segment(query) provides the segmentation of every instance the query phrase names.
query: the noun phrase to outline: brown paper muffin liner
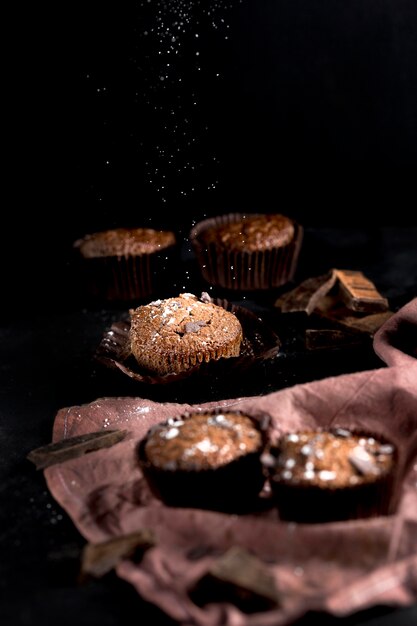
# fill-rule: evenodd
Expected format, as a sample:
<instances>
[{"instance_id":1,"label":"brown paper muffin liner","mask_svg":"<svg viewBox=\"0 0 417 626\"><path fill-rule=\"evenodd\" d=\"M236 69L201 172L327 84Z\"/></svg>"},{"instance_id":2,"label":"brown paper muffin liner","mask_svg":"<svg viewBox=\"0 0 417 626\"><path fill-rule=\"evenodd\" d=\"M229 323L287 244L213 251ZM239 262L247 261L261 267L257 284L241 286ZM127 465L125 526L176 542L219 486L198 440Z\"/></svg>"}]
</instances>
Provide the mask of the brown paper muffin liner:
<instances>
[{"instance_id":1,"label":"brown paper muffin liner","mask_svg":"<svg viewBox=\"0 0 417 626\"><path fill-rule=\"evenodd\" d=\"M264 502L259 496L266 479L261 460L261 456L268 439L268 431L269 419L267 415L257 416L251 416L241 411L231 411L249 417L261 436L261 443L257 450L237 457L226 464L213 468L194 468L190 465L187 469L180 468L168 469L153 465L146 456L146 449L147 435L136 446L135 454L139 469L146 479L153 494L168 506L189 507L215 510L232 513L239 513L261 509ZM220 413L227 417L227 410L216 409L198 413L209 416L214 416ZM192 413L187 412L177 418L181 420L192 419Z\"/></svg>"},{"instance_id":2,"label":"brown paper muffin liner","mask_svg":"<svg viewBox=\"0 0 417 626\"><path fill-rule=\"evenodd\" d=\"M193 381L197 378L211 379L220 376L239 375L246 372L261 362L272 359L279 353L281 342L277 334L257 316L248 309L234 304L224 299L211 299L213 303L235 314L242 326L243 334L243 340L240 353L238 357L223 358L218 360L199 364L186 371L164 375L157 375L141 368L133 356L131 351L129 334L130 320L116 322L105 332L95 354L95 359L109 368L119 370L123 374L141 383L163 385L190 379Z\"/></svg>"},{"instance_id":3,"label":"brown paper muffin liner","mask_svg":"<svg viewBox=\"0 0 417 626\"><path fill-rule=\"evenodd\" d=\"M140 255L116 256L85 258L79 259L79 266L86 292L94 298L111 301L139 301L148 298L161 289L161 285L165 284L168 290L171 279L175 276L175 271L179 261L179 252L176 246L171 246L158 252Z\"/></svg>"},{"instance_id":4,"label":"brown paper muffin liner","mask_svg":"<svg viewBox=\"0 0 417 626\"><path fill-rule=\"evenodd\" d=\"M391 471L378 477L372 482L361 483L338 488L323 487L313 484L309 485L305 483L289 483L279 480L274 468L270 468L268 473L272 493L281 519L301 523L318 523L342 521L382 516L393 514L398 503L395 498L398 475L398 450L395 442L382 435L378 435L378 440L383 444L393 445L394 450ZM361 429L349 429L353 436L375 437L375 432ZM279 457L279 443L274 453ZM319 432L327 429L315 429Z\"/></svg>"},{"instance_id":5,"label":"brown paper muffin liner","mask_svg":"<svg viewBox=\"0 0 417 626\"><path fill-rule=\"evenodd\" d=\"M279 287L291 281L295 273L303 235L303 228L295 222L295 233L293 239L286 245L269 250L254 252L228 251L213 243L207 245L202 243L200 239L201 234L209 228L221 226L238 221L244 215L239 213L229 214L207 219L195 225L190 234L190 238L199 267L203 277L209 284L223 288L244 291L266 290Z\"/></svg>"}]
</instances>

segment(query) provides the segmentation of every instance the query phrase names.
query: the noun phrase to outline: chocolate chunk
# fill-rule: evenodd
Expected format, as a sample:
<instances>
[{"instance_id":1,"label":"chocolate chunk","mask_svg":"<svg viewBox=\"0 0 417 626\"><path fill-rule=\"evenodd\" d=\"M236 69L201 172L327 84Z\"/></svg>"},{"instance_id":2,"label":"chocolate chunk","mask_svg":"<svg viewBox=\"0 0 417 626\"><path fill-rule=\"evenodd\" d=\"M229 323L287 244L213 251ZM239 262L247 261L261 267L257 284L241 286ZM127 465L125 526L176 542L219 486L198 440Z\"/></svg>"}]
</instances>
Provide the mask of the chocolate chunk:
<instances>
[{"instance_id":1,"label":"chocolate chunk","mask_svg":"<svg viewBox=\"0 0 417 626\"><path fill-rule=\"evenodd\" d=\"M81 577L91 576L97 578L103 576L112 570L122 559L131 558L137 562L140 560L145 550L155 545L155 539L151 530L147 529L143 529L131 534L122 536L97 544L90 543L85 546L82 556Z\"/></svg>"},{"instance_id":2,"label":"chocolate chunk","mask_svg":"<svg viewBox=\"0 0 417 626\"><path fill-rule=\"evenodd\" d=\"M338 437L342 437L346 438L352 436L352 432L350 430L343 428L340 427L336 428L334 432Z\"/></svg>"},{"instance_id":3,"label":"chocolate chunk","mask_svg":"<svg viewBox=\"0 0 417 626\"><path fill-rule=\"evenodd\" d=\"M378 469L373 458L362 448L358 446L351 452L348 458L351 464L360 474L365 475L373 475L378 473Z\"/></svg>"},{"instance_id":4,"label":"chocolate chunk","mask_svg":"<svg viewBox=\"0 0 417 626\"><path fill-rule=\"evenodd\" d=\"M320 276L309 278L304 281L296 288L284 294L275 301L275 305L282 313L305 312L310 315L320 301L332 288L336 281L336 277L333 271Z\"/></svg>"},{"instance_id":5,"label":"chocolate chunk","mask_svg":"<svg viewBox=\"0 0 417 626\"><path fill-rule=\"evenodd\" d=\"M355 333L334 329L307 329L305 333L305 343L306 349L311 351L332 348L345 348L363 345L368 339L367 335L360 333Z\"/></svg>"},{"instance_id":6,"label":"chocolate chunk","mask_svg":"<svg viewBox=\"0 0 417 626\"><path fill-rule=\"evenodd\" d=\"M343 330L365 335L372 336L392 314L388 309L388 301L377 290L373 283L360 271L332 269L329 273L307 279L294 289L284 294L276 300L275 305L283 313L305 312L309 315L313 313L325 319ZM307 340L307 349L317 349L327 342L328 338L325 333L312 335ZM344 339L341 335L332 339L328 336L330 341L342 344Z\"/></svg>"},{"instance_id":7,"label":"chocolate chunk","mask_svg":"<svg viewBox=\"0 0 417 626\"><path fill-rule=\"evenodd\" d=\"M350 317L345 318L344 323L347 326L351 328L359 331L368 333L369 335L373 336L378 329L393 315L394 312L388 311L386 312L367 315L360 318Z\"/></svg>"},{"instance_id":8,"label":"chocolate chunk","mask_svg":"<svg viewBox=\"0 0 417 626\"><path fill-rule=\"evenodd\" d=\"M129 431L125 430L108 430L104 431L95 432L70 438L38 448L33 450L27 455L27 459L35 464L37 470L43 469L52 465L76 458L88 453L104 448L110 447L118 443L124 439Z\"/></svg>"},{"instance_id":9,"label":"chocolate chunk","mask_svg":"<svg viewBox=\"0 0 417 626\"><path fill-rule=\"evenodd\" d=\"M201 579L189 594L195 603L201 606L214 602L230 602L246 613L250 613L268 610L277 606L279 602L279 598L274 579L263 562L242 548L236 546L231 548L221 557L215 561L207 574Z\"/></svg>"},{"instance_id":10,"label":"chocolate chunk","mask_svg":"<svg viewBox=\"0 0 417 626\"><path fill-rule=\"evenodd\" d=\"M200 328L206 325L206 321L198 320L200 321L191 322L187 322L185 325L185 333L199 332Z\"/></svg>"},{"instance_id":11,"label":"chocolate chunk","mask_svg":"<svg viewBox=\"0 0 417 626\"><path fill-rule=\"evenodd\" d=\"M207 303L213 302L213 300L207 292L202 292L200 298L201 301Z\"/></svg>"},{"instance_id":12,"label":"chocolate chunk","mask_svg":"<svg viewBox=\"0 0 417 626\"><path fill-rule=\"evenodd\" d=\"M374 313L388 310L388 301L377 290L373 282L366 278L362 272L349 270L333 270L336 276L340 287L340 294L347 307L358 312L367 312Z\"/></svg>"},{"instance_id":13,"label":"chocolate chunk","mask_svg":"<svg viewBox=\"0 0 417 626\"><path fill-rule=\"evenodd\" d=\"M384 454L389 455L393 454L394 450L394 446L390 444L381 444L378 449L374 452L377 454Z\"/></svg>"},{"instance_id":14,"label":"chocolate chunk","mask_svg":"<svg viewBox=\"0 0 417 626\"><path fill-rule=\"evenodd\" d=\"M317 316L342 330L359 333L372 337L375 333L382 325L386 321L394 314L390 311L371 314L355 313L333 296L328 295L320 302L314 312Z\"/></svg>"}]
</instances>

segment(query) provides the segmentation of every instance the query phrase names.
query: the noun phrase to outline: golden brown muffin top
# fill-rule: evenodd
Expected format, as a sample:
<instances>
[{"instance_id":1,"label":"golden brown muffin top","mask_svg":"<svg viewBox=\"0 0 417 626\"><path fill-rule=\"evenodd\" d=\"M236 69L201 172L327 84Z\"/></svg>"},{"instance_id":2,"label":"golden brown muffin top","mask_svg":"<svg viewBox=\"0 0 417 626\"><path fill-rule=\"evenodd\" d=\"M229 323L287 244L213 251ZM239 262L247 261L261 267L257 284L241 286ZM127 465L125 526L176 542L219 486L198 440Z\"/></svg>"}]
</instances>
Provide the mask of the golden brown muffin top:
<instances>
[{"instance_id":1,"label":"golden brown muffin top","mask_svg":"<svg viewBox=\"0 0 417 626\"><path fill-rule=\"evenodd\" d=\"M294 238L295 231L294 222L289 218L281 214L249 214L236 221L233 221L216 226L209 227L199 235L199 239L207 245L213 243L227 249L250 252L267 250L286 245Z\"/></svg>"},{"instance_id":2,"label":"golden brown muffin top","mask_svg":"<svg viewBox=\"0 0 417 626\"><path fill-rule=\"evenodd\" d=\"M339 428L332 431L308 431L285 434L280 440L278 446L279 453L276 465L272 473L274 481L290 484L314 485L331 489L356 485L371 482L393 470L395 447L390 443L379 441L376 437L353 433L347 429Z\"/></svg>"},{"instance_id":3,"label":"golden brown muffin top","mask_svg":"<svg viewBox=\"0 0 417 626\"><path fill-rule=\"evenodd\" d=\"M218 358L226 354L223 349L233 345L233 356L238 356L243 336L242 327L237 317L231 312L209 301L201 301L194 294L183 293L176 297L156 300L146 305L130 310L131 322L130 333L131 349L138 362L148 369L163 374L180 371L187 368L190 362L194 365L200 362ZM190 361L190 355L195 357Z\"/></svg>"},{"instance_id":4,"label":"golden brown muffin top","mask_svg":"<svg viewBox=\"0 0 417 626\"><path fill-rule=\"evenodd\" d=\"M148 228L117 228L87 235L74 243L75 247L78 247L83 257L88 258L112 256L124 256L148 254L170 246L176 243L175 233L168 231L156 230Z\"/></svg>"},{"instance_id":5,"label":"golden brown muffin top","mask_svg":"<svg viewBox=\"0 0 417 626\"><path fill-rule=\"evenodd\" d=\"M181 469L186 470L196 470L220 467L244 455L260 450L262 443L261 431L250 417L236 412L212 413L196 413L188 414L185 418L173 418L152 428L147 437L145 452L147 459L153 466L169 470Z\"/></svg>"}]
</instances>

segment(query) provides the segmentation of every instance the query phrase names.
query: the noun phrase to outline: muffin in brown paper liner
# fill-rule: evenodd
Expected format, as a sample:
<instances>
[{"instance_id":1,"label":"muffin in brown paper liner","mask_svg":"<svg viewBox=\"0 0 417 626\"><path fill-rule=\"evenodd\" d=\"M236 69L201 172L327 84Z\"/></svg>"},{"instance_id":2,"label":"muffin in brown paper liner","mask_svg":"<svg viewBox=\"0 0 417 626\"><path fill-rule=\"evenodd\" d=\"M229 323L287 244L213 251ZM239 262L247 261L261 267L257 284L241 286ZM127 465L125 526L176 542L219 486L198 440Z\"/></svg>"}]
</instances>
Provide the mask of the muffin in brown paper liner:
<instances>
[{"instance_id":1,"label":"muffin in brown paper liner","mask_svg":"<svg viewBox=\"0 0 417 626\"><path fill-rule=\"evenodd\" d=\"M190 233L190 240L203 278L211 285L233 290L246 291L266 290L281 287L292 280L295 273L303 235L303 228L293 220L280 214L254 214L229 213L201 221L194 226Z\"/></svg>"},{"instance_id":2,"label":"muffin in brown paper liner","mask_svg":"<svg viewBox=\"0 0 417 626\"><path fill-rule=\"evenodd\" d=\"M209 509L227 512L240 512L257 509L261 504L258 498L266 479L261 456L267 442L268 416L255 417L241 411L217 408L212 410L188 412L160 423L150 428L136 448L137 463L153 494L167 506Z\"/></svg>"},{"instance_id":3,"label":"muffin in brown paper liner","mask_svg":"<svg viewBox=\"0 0 417 626\"><path fill-rule=\"evenodd\" d=\"M185 292L171 298L159 299L130 310L131 325L129 333L132 353L140 366L158 375L184 372L200 364L227 358L235 358L239 356L243 335L242 326L234 313L213 303L209 295L204 293L199 299L195 294Z\"/></svg>"},{"instance_id":4,"label":"muffin in brown paper liner","mask_svg":"<svg viewBox=\"0 0 417 626\"><path fill-rule=\"evenodd\" d=\"M272 494L281 519L301 523L318 523L351 520L389 515L395 512L397 502L394 498L398 471L398 446L384 435L360 429L334 428L293 431L283 435L275 446L271 446L263 460L267 468Z\"/></svg>"},{"instance_id":5,"label":"muffin in brown paper liner","mask_svg":"<svg viewBox=\"0 0 417 626\"><path fill-rule=\"evenodd\" d=\"M179 249L175 232L146 228L117 228L88 234L74 242L74 249L78 254L78 265L87 295L99 300L118 301L141 301L154 294L156 289L161 290L161 285L169 289L170 280L175 276L175 270L179 261Z\"/></svg>"},{"instance_id":6,"label":"muffin in brown paper liner","mask_svg":"<svg viewBox=\"0 0 417 626\"><path fill-rule=\"evenodd\" d=\"M211 302L235 314L242 326L243 336L239 356L213 361L200 363L184 371L160 375L140 367L137 361L132 355L130 337L130 320L121 320L114 323L104 334L95 354L95 359L110 369L115 369L134 380L141 383L152 385L163 385L186 381L191 384L200 378L206 382L221 378L228 379L232 376L239 376L251 371L257 364L268 361L276 357L280 350L281 342L277 334L255 314L248 309L229 302L227 299L213 298Z\"/></svg>"}]
</instances>

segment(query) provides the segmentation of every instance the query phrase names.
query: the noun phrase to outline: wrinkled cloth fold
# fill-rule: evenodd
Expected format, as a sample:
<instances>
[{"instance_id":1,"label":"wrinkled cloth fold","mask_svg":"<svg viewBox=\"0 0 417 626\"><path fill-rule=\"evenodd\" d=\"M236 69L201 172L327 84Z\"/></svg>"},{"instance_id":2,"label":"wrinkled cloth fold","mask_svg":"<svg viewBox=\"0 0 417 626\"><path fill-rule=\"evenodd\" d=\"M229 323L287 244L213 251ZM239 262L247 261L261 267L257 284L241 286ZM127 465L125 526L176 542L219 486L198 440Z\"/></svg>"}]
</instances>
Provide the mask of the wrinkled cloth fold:
<instances>
[{"instance_id":1,"label":"wrinkled cloth fold","mask_svg":"<svg viewBox=\"0 0 417 626\"><path fill-rule=\"evenodd\" d=\"M389 366L413 365L417 357L417 298L414 298L396 313L376 332L373 343L376 354Z\"/></svg>"},{"instance_id":2,"label":"wrinkled cloth fold","mask_svg":"<svg viewBox=\"0 0 417 626\"><path fill-rule=\"evenodd\" d=\"M374 350L385 363L378 369L324 379L256 397L235 398L198 405L159 403L142 398L101 398L89 404L61 409L54 420L53 441L107 428L121 428L129 430L129 438L111 447L45 469L45 475L50 492L67 512L82 535L90 542L99 542L144 528L153 529L157 544L146 551L140 564L125 559L116 567L117 574L134 586L142 597L155 604L184 626L277 626L289 624L310 610L320 610L341 616L378 604L403 606L417 601L417 419L417 359L413 357L415 331L417 327L417 299L399 311L374 336ZM273 506L262 512L232 515L209 511L166 507L152 496L135 462L134 448L151 425L195 408L209 408L213 406L238 409L255 414L269 413L273 424L272 436L300 428L322 426L359 427L394 439L399 447L396 514L386 517L313 525L282 522ZM274 609L247 615L231 603L217 602L201 607L194 603L190 593L215 560L232 546L246 548L264 562L278 589L279 603Z\"/></svg>"}]
</instances>

